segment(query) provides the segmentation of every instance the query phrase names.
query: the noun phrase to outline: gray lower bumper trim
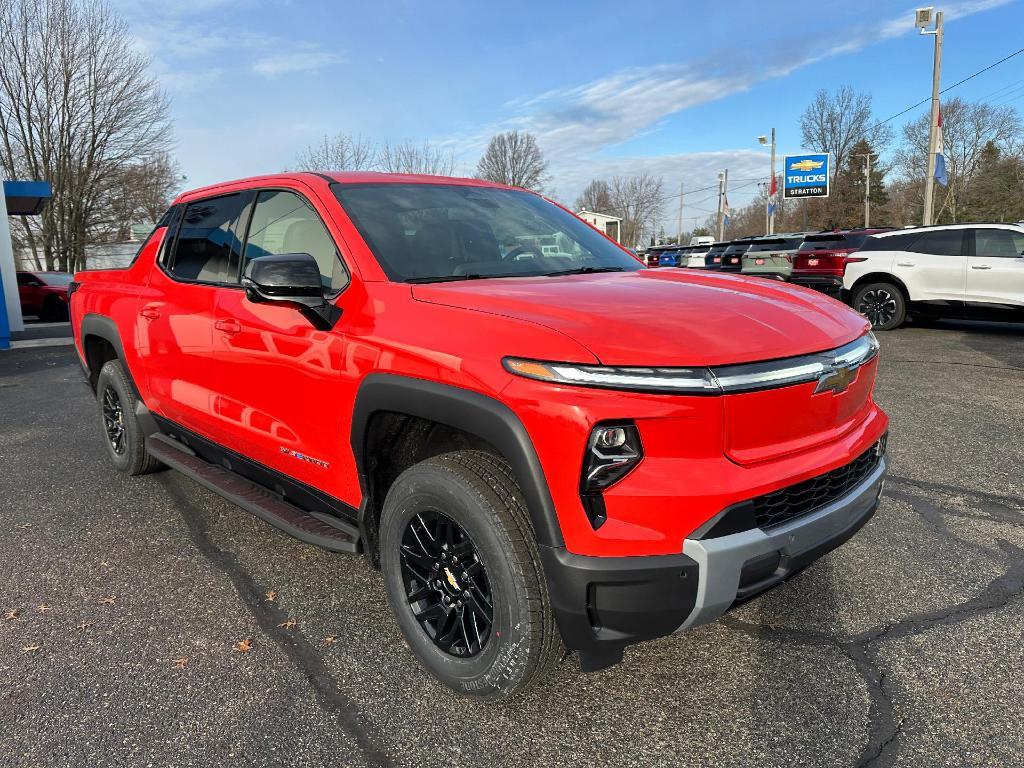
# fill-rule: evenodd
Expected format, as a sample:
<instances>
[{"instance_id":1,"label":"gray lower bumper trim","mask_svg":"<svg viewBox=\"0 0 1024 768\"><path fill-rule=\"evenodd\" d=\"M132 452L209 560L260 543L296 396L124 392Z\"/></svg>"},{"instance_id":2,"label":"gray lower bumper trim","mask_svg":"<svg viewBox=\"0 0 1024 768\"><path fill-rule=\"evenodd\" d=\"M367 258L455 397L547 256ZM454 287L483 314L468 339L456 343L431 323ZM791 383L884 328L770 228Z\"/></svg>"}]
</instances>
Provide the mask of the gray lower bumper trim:
<instances>
[{"instance_id":1,"label":"gray lower bumper trim","mask_svg":"<svg viewBox=\"0 0 1024 768\"><path fill-rule=\"evenodd\" d=\"M881 493L887 466L884 457L874 472L847 495L818 511L766 532L756 529L706 540L688 539L684 540L683 553L699 563L699 581L695 608L677 631L715 620L731 607L738 595L741 571L749 560L774 552L780 552L784 559L793 559L834 539L838 539L859 525L872 512Z\"/></svg>"}]
</instances>

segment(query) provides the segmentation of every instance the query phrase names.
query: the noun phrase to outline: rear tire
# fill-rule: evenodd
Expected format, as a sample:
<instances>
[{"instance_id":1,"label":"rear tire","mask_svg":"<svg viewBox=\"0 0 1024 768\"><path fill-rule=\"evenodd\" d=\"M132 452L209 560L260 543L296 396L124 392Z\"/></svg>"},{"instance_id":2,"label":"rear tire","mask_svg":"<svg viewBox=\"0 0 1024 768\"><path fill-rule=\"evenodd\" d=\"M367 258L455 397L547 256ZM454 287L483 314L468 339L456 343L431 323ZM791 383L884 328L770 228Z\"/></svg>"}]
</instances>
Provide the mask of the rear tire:
<instances>
[{"instance_id":1,"label":"rear tire","mask_svg":"<svg viewBox=\"0 0 1024 768\"><path fill-rule=\"evenodd\" d=\"M98 377L96 389L103 440L109 457L117 470L129 475L139 475L151 473L163 467L161 463L151 456L145 446L145 435L135 413L139 400L120 360L114 359L104 364Z\"/></svg>"},{"instance_id":2,"label":"rear tire","mask_svg":"<svg viewBox=\"0 0 1024 768\"><path fill-rule=\"evenodd\" d=\"M461 451L433 457L408 469L399 476L387 494L380 520L380 560L389 602L408 645L431 674L458 693L494 702L517 695L546 678L563 653L533 532L523 498L506 461L479 451Z\"/></svg>"},{"instance_id":3,"label":"rear tire","mask_svg":"<svg viewBox=\"0 0 1024 768\"><path fill-rule=\"evenodd\" d=\"M884 282L877 282L864 285L858 288L855 293L852 305L855 310L863 315L871 322L873 330L884 331L892 330L902 325L905 321L907 312L906 299L900 288L893 284Z\"/></svg>"}]
</instances>

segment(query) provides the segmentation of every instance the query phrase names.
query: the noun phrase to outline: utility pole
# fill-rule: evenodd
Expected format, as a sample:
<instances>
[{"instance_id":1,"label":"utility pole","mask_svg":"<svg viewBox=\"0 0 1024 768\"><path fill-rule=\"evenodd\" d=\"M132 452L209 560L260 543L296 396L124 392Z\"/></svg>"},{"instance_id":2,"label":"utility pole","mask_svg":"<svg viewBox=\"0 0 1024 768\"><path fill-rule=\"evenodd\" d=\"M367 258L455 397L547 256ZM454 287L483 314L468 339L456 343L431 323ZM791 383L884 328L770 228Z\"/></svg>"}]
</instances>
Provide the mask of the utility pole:
<instances>
[{"instance_id":1,"label":"utility pole","mask_svg":"<svg viewBox=\"0 0 1024 768\"><path fill-rule=\"evenodd\" d=\"M870 227L870 197L871 175L871 153L864 154L865 160L865 167L864 171L865 177L864 208L864 228Z\"/></svg>"},{"instance_id":2,"label":"utility pole","mask_svg":"<svg viewBox=\"0 0 1024 768\"><path fill-rule=\"evenodd\" d=\"M724 226L725 228L724 215L725 202L727 191L728 170L719 173L719 184L717 240L720 242L724 240Z\"/></svg>"},{"instance_id":3,"label":"utility pole","mask_svg":"<svg viewBox=\"0 0 1024 768\"><path fill-rule=\"evenodd\" d=\"M771 173L769 191L771 192L772 188L776 186L775 177L776 149L776 129L773 127L771 131ZM768 226L768 235L774 234L775 230L774 225L774 199L770 199L771 211L769 215ZM776 189L776 197L779 191Z\"/></svg>"},{"instance_id":4,"label":"utility pole","mask_svg":"<svg viewBox=\"0 0 1024 768\"><path fill-rule=\"evenodd\" d=\"M932 225L935 164L935 155L937 147L937 126L938 122L941 61L943 37L943 15L941 11L935 13L935 28L931 30L926 28L931 20L931 8L916 10L916 23L922 35L934 35L933 83L932 87L929 138L923 218L922 222L924 226Z\"/></svg>"},{"instance_id":5,"label":"utility pole","mask_svg":"<svg viewBox=\"0 0 1024 768\"><path fill-rule=\"evenodd\" d=\"M680 182L679 204L678 213L677 238L676 244L682 247L683 217L684 191L683 182Z\"/></svg>"}]
</instances>

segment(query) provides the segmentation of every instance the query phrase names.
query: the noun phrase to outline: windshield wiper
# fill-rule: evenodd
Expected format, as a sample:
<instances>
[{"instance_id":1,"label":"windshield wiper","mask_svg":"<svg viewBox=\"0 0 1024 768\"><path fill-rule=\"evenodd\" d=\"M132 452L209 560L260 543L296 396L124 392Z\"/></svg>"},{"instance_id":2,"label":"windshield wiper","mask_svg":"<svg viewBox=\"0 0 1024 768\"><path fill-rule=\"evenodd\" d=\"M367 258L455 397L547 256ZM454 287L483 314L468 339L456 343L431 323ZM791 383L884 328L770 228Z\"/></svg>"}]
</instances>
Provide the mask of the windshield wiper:
<instances>
[{"instance_id":1,"label":"windshield wiper","mask_svg":"<svg viewBox=\"0 0 1024 768\"><path fill-rule=\"evenodd\" d=\"M579 274L590 274L612 272L620 272L624 271L624 267L612 266L599 267L587 266L577 268L547 273L544 276L550 277L555 276Z\"/></svg>"},{"instance_id":2,"label":"windshield wiper","mask_svg":"<svg viewBox=\"0 0 1024 768\"><path fill-rule=\"evenodd\" d=\"M464 275L453 275L430 277L420 277L408 278L403 282L410 283L429 283L484 279L516 277L528 277L533 276L528 273L515 273L489 274L471 273Z\"/></svg>"}]
</instances>

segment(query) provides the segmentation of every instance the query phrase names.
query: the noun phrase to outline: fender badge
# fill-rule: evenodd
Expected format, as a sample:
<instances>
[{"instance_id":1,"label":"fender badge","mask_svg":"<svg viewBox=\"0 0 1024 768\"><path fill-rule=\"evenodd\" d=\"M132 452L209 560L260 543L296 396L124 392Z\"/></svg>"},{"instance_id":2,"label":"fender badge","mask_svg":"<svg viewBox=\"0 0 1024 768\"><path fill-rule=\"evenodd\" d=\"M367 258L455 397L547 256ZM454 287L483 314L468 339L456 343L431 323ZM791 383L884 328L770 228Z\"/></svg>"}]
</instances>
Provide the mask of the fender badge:
<instances>
[{"instance_id":1,"label":"fender badge","mask_svg":"<svg viewBox=\"0 0 1024 768\"><path fill-rule=\"evenodd\" d=\"M312 464L321 468L328 469L330 466L329 462L324 461L304 454L286 447L281 446L279 451L283 454L304 462Z\"/></svg>"}]
</instances>

